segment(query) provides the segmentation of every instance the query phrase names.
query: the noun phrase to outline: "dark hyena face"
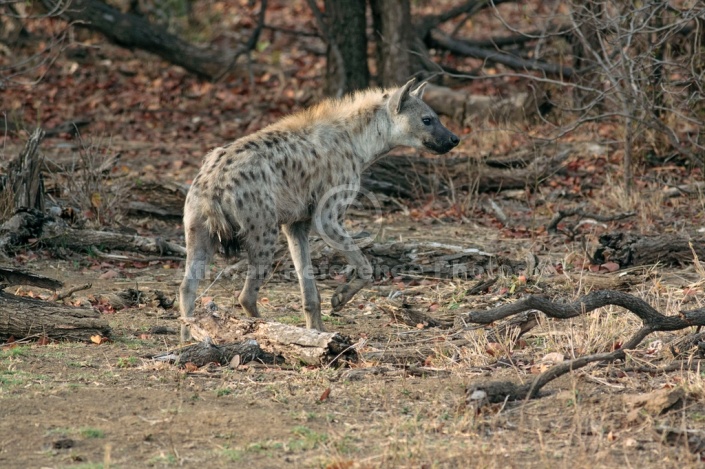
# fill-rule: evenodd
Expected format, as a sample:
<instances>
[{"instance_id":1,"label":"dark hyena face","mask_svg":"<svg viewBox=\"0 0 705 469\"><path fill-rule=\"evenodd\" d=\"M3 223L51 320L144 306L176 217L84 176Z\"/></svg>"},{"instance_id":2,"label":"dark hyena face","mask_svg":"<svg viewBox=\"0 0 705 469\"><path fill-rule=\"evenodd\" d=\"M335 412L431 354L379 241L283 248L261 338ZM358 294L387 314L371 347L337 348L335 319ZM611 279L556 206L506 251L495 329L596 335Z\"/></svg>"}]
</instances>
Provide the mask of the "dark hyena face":
<instances>
[{"instance_id":1,"label":"dark hyena face","mask_svg":"<svg viewBox=\"0 0 705 469\"><path fill-rule=\"evenodd\" d=\"M415 90L410 90L415 80L411 80L401 88L394 92L390 98L388 110L392 121L392 141L398 145L410 146L415 148L429 150L437 154L446 153L459 144L459 138L444 126L441 123L436 113L421 99L427 82L421 83Z\"/></svg>"}]
</instances>

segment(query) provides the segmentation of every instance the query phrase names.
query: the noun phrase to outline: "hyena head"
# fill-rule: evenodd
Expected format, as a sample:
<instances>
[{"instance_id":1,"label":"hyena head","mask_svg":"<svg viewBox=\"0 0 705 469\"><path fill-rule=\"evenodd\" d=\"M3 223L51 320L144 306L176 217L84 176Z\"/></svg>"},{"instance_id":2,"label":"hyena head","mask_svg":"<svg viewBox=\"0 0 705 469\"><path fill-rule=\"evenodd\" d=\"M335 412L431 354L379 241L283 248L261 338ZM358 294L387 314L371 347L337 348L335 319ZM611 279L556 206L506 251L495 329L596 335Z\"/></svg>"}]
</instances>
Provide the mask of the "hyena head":
<instances>
[{"instance_id":1,"label":"hyena head","mask_svg":"<svg viewBox=\"0 0 705 469\"><path fill-rule=\"evenodd\" d=\"M427 82L423 82L419 86L412 90L415 79L412 79L402 87L393 92L388 103L388 111L392 122L391 139L395 145L411 146L418 149L429 150L437 154L446 153L459 144L459 138L439 122L437 114L421 99Z\"/></svg>"}]
</instances>

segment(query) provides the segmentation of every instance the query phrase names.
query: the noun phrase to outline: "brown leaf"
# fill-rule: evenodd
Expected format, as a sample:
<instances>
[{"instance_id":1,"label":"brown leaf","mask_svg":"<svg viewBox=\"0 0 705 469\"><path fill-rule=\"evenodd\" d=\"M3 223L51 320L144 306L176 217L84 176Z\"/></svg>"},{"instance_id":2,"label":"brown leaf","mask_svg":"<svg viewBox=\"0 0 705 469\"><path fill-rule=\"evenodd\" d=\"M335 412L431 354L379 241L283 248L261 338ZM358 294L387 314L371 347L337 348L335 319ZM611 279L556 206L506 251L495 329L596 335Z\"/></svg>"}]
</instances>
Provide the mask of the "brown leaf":
<instances>
[{"instance_id":1,"label":"brown leaf","mask_svg":"<svg viewBox=\"0 0 705 469\"><path fill-rule=\"evenodd\" d=\"M602 263L601 267L609 272L614 272L618 270L619 270L620 266L618 263L614 262L607 262L603 264Z\"/></svg>"},{"instance_id":2,"label":"brown leaf","mask_svg":"<svg viewBox=\"0 0 705 469\"><path fill-rule=\"evenodd\" d=\"M327 400L330 394L331 390L331 388L329 387L324 390L319 399L319 401L323 402L323 401Z\"/></svg>"},{"instance_id":3,"label":"brown leaf","mask_svg":"<svg viewBox=\"0 0 705 469\"><path fill-rule=\"evenodd\" d=\"M184 369L188 372L194 372L198 370L198 366L191 362L188 362L184 364Z\"/></svg>"},{"instance_id":4,"label":"brown leaf","mask_svg":"<svg viewBox=\"0 0 705 469\"><path fill-rule=\"evenodd\" d=\"M355 465L354 461L348 460L345 460L341 461L336 461L329 464L324 468L326 469L349 469L353 468Z\"/></svg>"},{"instance_id":5,"label":"brown leaf","mask_svg":"<svg viewBox=\"0 0 705 469\"><path fill-rule=\"evenodd\" d=\"M501 344L494 342L488 342L486 346L485 350L488 355L495 356L501 354L502 350L502 348Z\"/></svg>"},{"instance_id":6,"label":"brown leaf","mask_svg":"<svg viewBox=\"0 0 705 469\"><path fill-rule=\"evenodd\" d=\"M45 335L42 335L37 342L38 345L44 346L49 344L50 343L50 339Z\"/></svg>"},{"instance_id":7,"label":"brown leaf","mask_svg":"<svg viewBox=\"0 0 705 469\"><path fill-rule=\"evenodd\" d=\"M101 335L97 334L90 337L92 343L99 344L103 343L103 338Z\"/></svg>"}]
</instances>

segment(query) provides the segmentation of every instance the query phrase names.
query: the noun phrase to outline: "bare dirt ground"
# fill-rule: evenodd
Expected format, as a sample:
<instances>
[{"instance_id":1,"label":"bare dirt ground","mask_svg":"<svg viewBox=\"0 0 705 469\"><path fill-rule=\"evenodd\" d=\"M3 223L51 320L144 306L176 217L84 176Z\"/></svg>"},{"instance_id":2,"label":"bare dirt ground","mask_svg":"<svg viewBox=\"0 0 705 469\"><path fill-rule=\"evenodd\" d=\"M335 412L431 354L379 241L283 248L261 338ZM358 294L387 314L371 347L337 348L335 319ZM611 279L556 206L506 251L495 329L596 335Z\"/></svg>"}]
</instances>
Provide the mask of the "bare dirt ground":
<instances>
[{"instance_id":1,"label":"bare dirt ground","mask_svg":"<svg viewBox=\"0 0 705 469\"><path fill-rule=\"evenodd\" d=\"M382 279L359 294L339 315L325 315L327 329L379 344L418 343L418 365L428 370L421 377L404 369L352 379L345 368L247 364L236 367L207 366L192 372L148 357L178 347L177 309L163 309L150 302L123 309L109 308L111 295L129 288L175 297L183 272L179 260L150 260L130 252L127 260L107 259L99 252L75 253L29 246L6 263L62 280L69 287L91 282L93 287L66 300L102 309L113 330L111 341L100 343L6 343L0 351L0 467L128 468L133 467L367 468L556 467L701 467L705 451L705 376L699 368L654 373L638 370L644 364L663 366L674 360L667 344L691 331L654 334L622 363L589 366L549 384L549 396L526 402L511 402L475 408L466 404L466 386L490 380L531 381L557 352L566 358L613 350L640 327L637 318L620 308L608 307L568 321L544 320L516 346L489 344L483 329L461 332L471 345L428 353L428 347L447 341L450 331L393 324L384 309L405 301L433 316L446 317L515 301L530 292L571 300L597 287L621 288L645 300L666 315L704 306L705 273L698 263L666 268L660 265L592 272L585 252L592 252L601 233L624 231L646 234L698 232L705 220L705 198L699 195L670 198L663 195L663 187L702 179L702 173L675 164L637 168L633 195L621 190L620 146L606 143L607 153L589 158L575 154L560 174L523 191L481 195L471 193L421 194L416 201L386 201L380 211L357 211L350 216L352 226L376 233L378 240L433 241L474 248L516 260L535 253L544 267L538 275L506 271L486 293L468 296L467 290L494 272L467 279L438 279L410 276ZM252 131L316 99L324 68L323 60L281 34L264 36L270 43L252 56L259 68L255 84L249 84L246 73L229 83L205 83L144 53L121 50L97 35L80 33L38 82L17 87L2 100L11 115L28 124L39 119L47 128L84 115L92 121L79 140L59 134L41 145L46 158L59 164L81 161L80 152L91 154L98 162L120 154L111 180L131 182L122 192L71 192L61 171L46 179L52 195L68 192L90 225L165 238L183 244L181 223L126 215L120 207L141 184L154 180L187 183L194 177L206 150ZM502 130L485 123L471 130L450 121L449 126L464 139L456 153L484 157L519 146L540 128ZM263 317L302 326L298 285L283 264L259 294ZM582 224L575 239L545 230L550 218L560 209L580 204L605 214L634 210L638 215L620 222ZM230 314L243 314L236 301L240 283L221 276L205 294ZM623 135L608 126L587 124L569 139L619 142ZM27 133L4 134L0 154L3 167L22 148ZM683 391L677 405L665 409L651 392ZM64 27L58 19L29 24L34 35ZM334 276L318 283L326 306L338 281ZM484 204L492 198L510 218L502 224ZM271 22L296 16L275 1ZM14 288L11 293L51 297L47 291ZM653 410L632 403L638 394L655 403ZM227 264L218 257L210 270L213 279ZM226 16L222 29L233 28L243 18ZM364 361L350 366L361 371L380 364ZM294 26L313 28L311 17ZM294 2L299 13L307 11L304 2ZM166 334L152 333L153 327L166 327Z\"/></svg>"},{"instance_id":2,"label":"bare dirt ground","mask_svg":"<svg viewBox=\"0 0 705 469\"><path fill-rule=\"evenodd\" d=\"M532 379L546 353L558 351L569 356L607 349L638 326L636 319L615 308L566 322L545 321L527 337L527 345L510 353L489 354L483 333L467 332L476 345L459 349L455 355L419 356L419 363L428 366L430 376L422 377L406 374L370 375L358 380L345 379L344 369L305 367L276 367L252 364L233 369L211 366L192 372L145 358L178 346L177 334L160 335L148 333L154 325L179 330L174 313L148 304L107 314L114 332L111 343L28 345L6 348L0 353L0 435L0 467L138 467L142 466L287 467L499 467L594 466L697 467L700 455L691 451L694 441L668 440L656 430L661 427L705 431L702 373L683 370L664 374L624 372L624 364L591 367L550 384L551 395L535 401L483 407L479 412L465 404L465 386L478 381L504 379L522 382ZM389 291L398 291L416 305L428 305L432 315L445 315L509 301L518 294L496 294L517 281L504 276L494 293L473 297L463 295L475 280L383 282L364 291L338 316L326 316L327 327L353 337L394 345L402 336L417 335L420 345L448 336L446 331L421 330L392 324L381 308L391 303ZM79 263L38 258L23 267L61 279L71 286L93 281L93 290L75 296L106 295L132 287L147 292L159 290L175 295L182 271L158 265L122 269L122 278L96 281L96 276L114 266L82 267ZM266 318L302 326L297 283L274 278L263 289L260 305ZM631 290L667 310L678 310L686 298L681 285L697 274L664 269ZM687 397L682 405L661 415L643 411L632 417L628 396L671 388L684 388ZM663 344L677 334L656 334L645 348L635 352L629 364L671 362L670 353ZM572 297L577 290L575 282L558 276L532 281L528 291L561 292ZM220 278L208 293L218 304L235 311L237 283ZM451 226L454 239L477 239L482 233L462 226ZM326 303L336 283L330 280L322 285L322 297ZM368 361L354 366L360 369L377 365ZM219 260L213 271L226 266ZM408 232L408 224L395 227Z\"/></svg>"}]
</instances>

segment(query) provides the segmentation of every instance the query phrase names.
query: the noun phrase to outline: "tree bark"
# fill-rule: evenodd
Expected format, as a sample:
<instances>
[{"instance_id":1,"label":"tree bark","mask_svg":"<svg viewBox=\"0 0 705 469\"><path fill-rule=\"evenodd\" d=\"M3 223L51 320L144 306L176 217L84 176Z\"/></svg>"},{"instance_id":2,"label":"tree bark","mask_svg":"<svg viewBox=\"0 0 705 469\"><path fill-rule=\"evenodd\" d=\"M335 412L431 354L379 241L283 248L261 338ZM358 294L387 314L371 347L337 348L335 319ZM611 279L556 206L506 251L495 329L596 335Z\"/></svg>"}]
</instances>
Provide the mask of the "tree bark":
<instances>
[{"instance_id":1,"label":"tree bark","mask_svg":"<svg viewBox=\"0 0 705 469\"><path fill-rule=\"evenodd\" d=\"M191 72L209 79L217 79L230 70L234 65L237 59L245 50L236 51L212 47L199 47L181 39L158 26L137 15L122 12L98 0L71 0L66 9L59 6L62 0L43 0L45 7L51 11L60 10L63 18L100 32L116 44L129 48L138 48L155 54L171 63L178 65Z\"/></svg>"},{"instance_id":2,"label":"tree bark","mask_svg":"<svg viewBox=\"0 0 705 469\"><path fill-rule=\"evenodd\" d=\"M367 60L367 48L366 25L365 2L360 0L325 0L325 7L327 19L328 40L326 80L326 93L331 96L340 96L369 86L369 70Z\"/></svg>"},{"instance_id":3,"label":"tree bark","mask_svg":"<svg viewBox=\"0 0 705 469\"><path fill-rule=\"evenodd\" d=\"M384 87L392 87L405 83L413 73L414 69L411 51L415 37L411 23L410 0L370 0L371 5L376 45L377 71L378 75L377 80L378 84Z\"/></svg>"},{"instance_id":4,"label":"tree bark","mask_svg":"<svg viewBox=\"0 0 705 469\"><path fill-rule=\"evenodd\" d=\"M11 337L19 339L31 336L45 336L50 339L59 340L90 341L92 335L109 336L111 330L106 320L97 312L92 309L74 307L47 302L32 298L19 297L0 291L0 340L6 340Z\"/></svg>"}]
</instances>

